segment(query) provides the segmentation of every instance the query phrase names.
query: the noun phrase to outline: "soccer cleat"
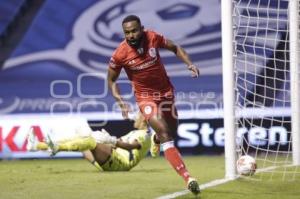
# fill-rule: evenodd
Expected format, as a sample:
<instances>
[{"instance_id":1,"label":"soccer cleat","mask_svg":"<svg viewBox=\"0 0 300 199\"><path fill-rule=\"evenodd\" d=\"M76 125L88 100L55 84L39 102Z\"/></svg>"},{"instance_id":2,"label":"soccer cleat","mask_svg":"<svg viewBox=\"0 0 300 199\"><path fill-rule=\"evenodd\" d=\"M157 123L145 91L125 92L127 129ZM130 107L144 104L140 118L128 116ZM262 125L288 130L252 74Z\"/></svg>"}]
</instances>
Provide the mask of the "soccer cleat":
<instances>
[{"instance_id":1,"label":"soccer cleat","mask_svg":"<svg viewBox=\"0 0 300 199\"><path fill-rule=\"evenodd\" d=\"M198 195L200 192L199 184L198 184L197 180L193 178L189 178L187 185L187 187L193 194Z\"/></svg>"},{"instance_id":2,"label":"soccer cleat","mask_svg":"<svg viewBox=\"0 0 300 199\"><path fill-rule=\"evenodd\" d=\"M156 144L154 138L156 134L154 133L152 133L151 138L151 142L150 153L152 157L158 157L160 154L160 144Z\"/></svg>"},{"instance_id":3,"label":"soccer cleat","mask_svg":"<svg viewBox=\"0 0 300 199\"><path fill-rule=\"evenodd\" d=\"M27 145L26 147L27 151L37 151L37 140L35 136L35 134L33 128L30 128L29 132L27 136Z\"/></svg>"},{"instance_id":4,"label":"soccer cleat","mask_svg":"<svg viewBox=\"0 0 300 199\"><path fill-rule=\"evenodd\" d=\"M58 151L58 146L54 143L49 134L47 134L46 138L46 142L48 146L48 150L50 151L50 155L53 156L55 156Z\"/></svg>"}]
</instances>

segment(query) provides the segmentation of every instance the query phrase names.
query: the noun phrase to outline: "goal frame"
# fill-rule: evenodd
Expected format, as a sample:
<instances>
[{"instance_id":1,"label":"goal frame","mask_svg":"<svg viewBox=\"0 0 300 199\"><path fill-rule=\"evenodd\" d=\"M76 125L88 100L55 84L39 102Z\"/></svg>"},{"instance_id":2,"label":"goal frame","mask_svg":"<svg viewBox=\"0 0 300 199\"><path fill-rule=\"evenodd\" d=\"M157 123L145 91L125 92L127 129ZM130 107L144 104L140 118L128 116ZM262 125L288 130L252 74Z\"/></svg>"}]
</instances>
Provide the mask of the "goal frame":
<instances>
[{"instance_id":1,"label":"goal frame","mask_svg":"<svg viewBox=\"0 0 300 199\"><path fill-rule=\"evenodd\" d=\"M235 92L234 64L233 51L234 53L233 38L233 7L232 0L221 0L222 34L222 62L223 84L223 108L224 120L225 140L225 144L224 148L225 152L225 178L229 179L233 179L237 177L236 164L237 158L235 136L236 132L235 115L235 98L236 100ZM299 34L298 30L299 24L299 0L289 0L288 11L289 19L289 37L290 51L289 55L290 61L290 70L291 78L290 76L291 86L291 113L292 151L293 165L300 165L300 87L299 85L300 81L299 74L300 70L299 59ZM224 91L226 91L226 95L224 95Z\"/></svg>"}]
</instances>

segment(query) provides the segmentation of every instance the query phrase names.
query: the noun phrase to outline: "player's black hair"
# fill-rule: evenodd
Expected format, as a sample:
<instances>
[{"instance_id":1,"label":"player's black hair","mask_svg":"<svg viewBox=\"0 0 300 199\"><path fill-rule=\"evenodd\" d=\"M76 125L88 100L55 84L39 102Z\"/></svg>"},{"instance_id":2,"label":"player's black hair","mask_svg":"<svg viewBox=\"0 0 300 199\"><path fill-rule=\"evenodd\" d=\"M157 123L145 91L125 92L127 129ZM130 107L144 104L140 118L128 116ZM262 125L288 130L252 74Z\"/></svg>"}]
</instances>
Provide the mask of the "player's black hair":
<instances>
[{"instance_id":1,"label":"player's black hair","mask_svg":"<svg viewBox=\"0 0 300 199\"><path fill-rule=\"evenodd\" d=\"M141 22L139 17L135 15L129 15L125 17L122 22L122 25L125 23L132 21L137 21L140 26L141 24Z\"/></svg>"}]
</instances>

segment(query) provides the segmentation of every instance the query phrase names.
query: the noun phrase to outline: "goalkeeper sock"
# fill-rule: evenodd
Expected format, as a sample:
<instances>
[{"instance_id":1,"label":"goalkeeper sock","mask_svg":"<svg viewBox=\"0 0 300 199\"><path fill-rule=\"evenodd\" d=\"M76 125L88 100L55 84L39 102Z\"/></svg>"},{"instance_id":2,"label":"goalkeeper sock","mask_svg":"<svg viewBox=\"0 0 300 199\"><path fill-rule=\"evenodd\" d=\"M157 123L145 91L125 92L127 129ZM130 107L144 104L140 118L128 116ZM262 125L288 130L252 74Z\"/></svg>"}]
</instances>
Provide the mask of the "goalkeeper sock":
<instances>
[{"instance_id":1,"label":"goalkeeper sock","mask_svg":"<svg viewBox=\"0 0 300 199\"><path fill-rule=\"evenodd\" d=\"M97 164L99 163L94 160L90 163L97 168L97 170L101 171L102 170L99 164Z\"/></svg>"},{"instance_id":2,"label":"goalkeeper sock","mask_svg":"<svg viewBox=\"0 0 300 199\"><path fill-rule=\"evenodd\" d=\"M179 152L174 145L174 141L171 141L163 143L161 145L163 149L165 157L176 171L180 176L182 176L187 183L190 176L190 175L186 168L184 163Z\"/></svg>"},{"instance_id":3,"label":"goalkeeper sock","mask_svg":"<svg viewBox=\"0 0 300 199\"><path fill-rule=\"evenodd\" d=\"M91 137L90 136L88 137L75 138L75 139L63 142L59 142L58 145L58 151L80 151L91 150L95 149L96 145L96 141Z\"/></svg>"}]
</instances>

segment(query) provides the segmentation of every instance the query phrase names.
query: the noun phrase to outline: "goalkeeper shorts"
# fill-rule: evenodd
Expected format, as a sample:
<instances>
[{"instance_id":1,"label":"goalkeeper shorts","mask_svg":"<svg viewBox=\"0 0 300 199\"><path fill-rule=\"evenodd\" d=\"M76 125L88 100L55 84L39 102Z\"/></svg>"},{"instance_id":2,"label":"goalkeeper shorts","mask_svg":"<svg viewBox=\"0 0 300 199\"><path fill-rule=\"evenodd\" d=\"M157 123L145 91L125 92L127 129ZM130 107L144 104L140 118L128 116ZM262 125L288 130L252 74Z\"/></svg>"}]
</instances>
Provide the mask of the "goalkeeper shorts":
<instances>
[{"instance_id":1,"label":"goalkeeper shorts","mask_svg":"<svg viewBox=\"0 0 300 199\"><path fill-rule=\"evenodd\" d=\"M128 171L134 167L138 163L136 160L136 158L131 156L130 151L129 151L122 149L118 148L112 150L112 153L110 157L105 163L101 165L101 168L105 171Z\"/></svg>"}]
</instances>

